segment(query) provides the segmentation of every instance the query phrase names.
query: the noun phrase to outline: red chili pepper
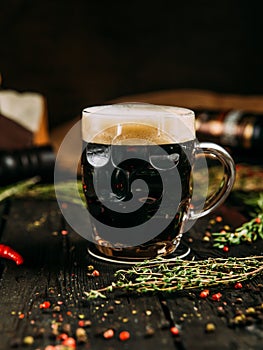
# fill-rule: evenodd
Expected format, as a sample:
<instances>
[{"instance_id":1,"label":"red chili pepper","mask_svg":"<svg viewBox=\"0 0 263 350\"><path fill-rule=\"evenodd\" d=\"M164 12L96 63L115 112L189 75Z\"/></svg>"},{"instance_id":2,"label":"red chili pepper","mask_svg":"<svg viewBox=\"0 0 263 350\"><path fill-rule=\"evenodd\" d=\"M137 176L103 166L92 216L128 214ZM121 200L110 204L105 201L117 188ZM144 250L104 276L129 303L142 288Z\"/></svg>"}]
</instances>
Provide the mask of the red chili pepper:
<instances>
[{"instance_id":1,"label":"red chili pepper","mask_svg":"<svg viewBox=\"0 0 263 350\"><path fill-rule=\"evenodd\" d=\"M1 257L12 260L13 261L18 265L22 264L24 260L22 256L10 247L6 245L2 244L0 244L0 257Z\"/></svg>"}]
</instances>

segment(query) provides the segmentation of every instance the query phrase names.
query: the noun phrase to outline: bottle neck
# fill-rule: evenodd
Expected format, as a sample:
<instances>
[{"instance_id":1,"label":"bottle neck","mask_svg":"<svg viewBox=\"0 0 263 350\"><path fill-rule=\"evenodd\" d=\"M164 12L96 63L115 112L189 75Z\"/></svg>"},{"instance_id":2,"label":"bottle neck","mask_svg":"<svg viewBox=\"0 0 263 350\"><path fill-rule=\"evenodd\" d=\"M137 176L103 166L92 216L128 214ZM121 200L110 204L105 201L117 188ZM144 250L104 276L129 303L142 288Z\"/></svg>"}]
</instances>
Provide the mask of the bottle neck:
<instances>
[{"instance_id":1,"label":"bottle neck","mask_svg":"<svg viewBox=\"0 0 263 350\"><path fill-rule=\"evenodd\" d=\"M36 147L19 150L11 151L0 151L0 185L3 186L35 176L40 176L43 181L48 182L53 181L53 176L55 161L55 155L52 146L48 145Z\"/></svg>"}]
</instances>

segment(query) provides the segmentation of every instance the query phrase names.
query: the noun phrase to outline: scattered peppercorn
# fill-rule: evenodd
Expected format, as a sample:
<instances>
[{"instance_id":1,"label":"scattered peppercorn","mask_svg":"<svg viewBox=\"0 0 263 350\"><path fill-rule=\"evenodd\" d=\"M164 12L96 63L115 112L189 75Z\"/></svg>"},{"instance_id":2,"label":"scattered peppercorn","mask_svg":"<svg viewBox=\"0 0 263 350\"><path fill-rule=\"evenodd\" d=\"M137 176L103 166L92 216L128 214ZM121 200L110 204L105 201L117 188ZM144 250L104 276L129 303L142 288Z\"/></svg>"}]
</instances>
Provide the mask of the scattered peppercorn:
<instances>
[{"instance_id":1,"label":"scattered peppercorn","mask_svg":"<svg viewBox=\"0 0 263 350\"><path fill-rule=\"evenodd\" d=\"M256 311L254 307L250 307L246 309L246 313L251 314L255 314Z\"/></svg>"},{"instance_id":2,"label":"scattered peppercorn","mask_svg":"<svg viewBox=\"0 0 263 350\"><path fill-rule=\"evenodd\" d=\"M217 309L219 317L220 316L224 316L226 312L225 311L225 310L222 306L218 306Z\"/></svg>"},{"instance_id":3,"label":"scattered peppercorn","mask_svg":"<svg viewBox=\"0 0 263 350\"><path fill-rule=\"evenodd\" d=\"M152 313L152 311L150 310L146 310L145 312L146 316L150 316Z\"/></svg>"},{"instance_id":4,"label":"scattered peppercorn","mask_svg":"<svg viewBox=\"0 0 263 350\"><path fill-rule=\"evenodd\" d=\"M215 301L220 301L220 300L222 296L223 295L219 292L217 293L212 295L212 300Z\"/></svg>"},{"instance_id":5,"label":"scattered peppercorn","mask_svg":"<svg viewBox=\"0 0 263 350\"><path fill-rule=\"evenodd\" d=\"M86 343L88 339L87 334L84 328L77 328L76 331L76 336L78 343Z\"/></svg>"},{"instance_id":6,"label":"scattered peppercorn","mask_svg":"<svg viewBox=\"0 0 263 350\"><path fill-rule=\"evenodd\" d=\"M207 323L205 329L206 332L214 332L216 328L215 324L213 323Z\"/></svg>"},{"instance_id":7,"label":"scattered peppercorn","mask_svg":"<svg viewBox=\"0 0 263 350\"><path fill-rule=\"evenodd\" d=\"M244 324L245 322L245 315L241 314L242 315L238 315L234 317L234 323L237 324Z\"/></svg>"},{"instance_id":8,"label":"scattered peppercorn","mask_svg":"<svg viewBox=\"0 0 263 350\"><path fill-rule=\"evenodd\" d=\"M234 287L236 289L241 289L243 287L242 283L238 282L237 282Z\"/></svg>"},{"instance_id":9,"label":"scattered peppercorn","mask_svg":"<svg viewBox=\"0 0 263 350\"><path fill-rule=\"evenodd\" d=\"M241 304L243 301L243 299L241 298L236 298L236 302L237 304Z\"/></svg>"},{"instance_id":10,"label":"scattered peppercorn","mask_svg":"<svg viewBox=\"0 0 263 350\"><path fill-rule=\"evenodd\" d=\"M92 273L92 276L96 277L100 276L100 274L98 270L94 270Z\"/></svg>"},{"instance_id":11,"label":"scattered peppercorn","mask_svg":"<svg viewBox=\"0 0 263 350\"><path fill-rule=\"evenodd\" d=\"M84 323L84 327L90 327L92 324L93 323L89 320L85 320Z\"/></svg>"},{"instance_id":12,"label":"scattered peppercorn","mask_svg":"<svg viewBox=\"0 0 263 350\"><path fill-rule=\"evenodd\" d=\"M172 335L177 336L175 335L179 335L179 329L175 326L174 326L170 328L170 333L171 331Z\"/></svg>"},{"instance_id":13,"label":"scattered peppercorn","mask_svg":"<svg viewBox=\"0 0 263 350\"><path fill-rule=\"evenodd\" d=\"M103 333L103 337L106 339L110 339L114 337L114 330L113 329L109 329L107 330Z\"/></svg>"},{"instance_id":14,"label":"scattered peppercorn","mask_svg":"<svg viewBox=\"0 0 263 350\"><path fill-rule=\"evenodd\" d=\"M61 310L60 306L58 305L57 305L53 307L52 311L55 312L60 312Z\"/></svg>"},{"instance_id":15,"label":"scattered peppercorn","mask_svg":"<svg viewBox=\"0 0 263 350\"><path fill-rule=\"evenodd\" d=\"M34 338L31 336L26 336L25 338L24 336L23 343L24 345L28 345L29 346L33 344L34 342Z\"/></svg>"},{"instance_id":16,"label":"scattered peppercorn","mask_svg":"<svg viewBox=\"0 0 263 350\"><path fill-rule=\"evenodd\" d=\"M61 231L62 236L63 235L67 235L68 233L68 231L64 229L62 230Z\"/></svg>"},{"instance_id":17,"label":"scattered peppercorn","mask_svg":"<svg viewBox=\"0 0 263 350\"><path fill-rule=\"evenodd\" d=\"M41 303L39 307L42 309L46 309L50 308L51 304L49 301L43 301L45 302Z\"/></svg>"},{"instance_id":18,"label":"scattered peppercorn","mask_svg":"<svg viewBox=\"0 0 263 350\"><path fill-rule=\"evenodd\" d=\"M222 222L223 218L221 216L217 216L215 220L217 220L215 221L219 223Z\"/></svg>"},{"instance_id":19,"label":"scattered peppercorn","mask_svg":"<svg viewBox=\"0 0 263 350\"><path fill-rule=\"evenodd\" d=\"M155 333L155 332L154 328L148 325L145 327L145 337L152 337Z\"/></svg>"},{"instance_id":20,"label":"scattered peppercorn","mask_svg":"<svg viewBox=\"0 0 263 350\"><path fill-rule=\"evenodd\" d=\"M57 338L58 340L63 341L67 339L69 337L68 334L64 333L62 333L58 335Z\"/></svg>"},{"instance_id":21,"label":"scattered peppercorn","mask_svg":"<svg viewBox=\"0 0 263 350\"><path fill-rule=\"evenodd\" d=\"M261 224L259 223L261 223L261 219L258 217L256 218L255 219L255 223Z\"/></svg>"},{"instance_id":22,"label":"scattered peppercorn","mask_svg":"<svg viewBox=\"0 0 263 350\"><path fill-rule=\"evenodd\" d=\"M205 289L206 290L201 291L199 295L201 298L205 298L208 297L209 293L209 290Z\"/></svg>"},{"instance_id":23,"label":"scattered peppercorn","mask_svg":"<svg viewBox=\"0 0 263 350\"><path fill-rule=\"evenodd\" d=\"M119 338L121 341L127 341L130 337L130 333L127 331L122 331L121 333L120 331Z\"/></svg>"},{"instance_id":24,"label":"scattered peppercorn","mask_svg":"<svg viewBox=\"0 0 263 350\"><path fill-rule=\"evenodd\" d=\"M229 247L225 245L223 248L224 253L225 252L228 252L229 251Z\"/></svg>"},{"instance_id":25,"label":"scattered peppercorn","mask_svg":"<svg viewBox=\"0 0 263 350\"><path fill-rule=\"evenodd\" d=\"M208 237L211 237L211 232L207 230L207 232L206 230L204 235Z\"/></svg>"},{"instance_id":26,"label":"scattered peppercorn","mask_svg":"<svg viewBox=\"0 0 263 350\"><path fill-rule=\"evenodd\" d=\"M76 348L76 341L73 337L69 337L63 341L62 344L62 345L73 348Z\"/></svg>"}]
</instances>

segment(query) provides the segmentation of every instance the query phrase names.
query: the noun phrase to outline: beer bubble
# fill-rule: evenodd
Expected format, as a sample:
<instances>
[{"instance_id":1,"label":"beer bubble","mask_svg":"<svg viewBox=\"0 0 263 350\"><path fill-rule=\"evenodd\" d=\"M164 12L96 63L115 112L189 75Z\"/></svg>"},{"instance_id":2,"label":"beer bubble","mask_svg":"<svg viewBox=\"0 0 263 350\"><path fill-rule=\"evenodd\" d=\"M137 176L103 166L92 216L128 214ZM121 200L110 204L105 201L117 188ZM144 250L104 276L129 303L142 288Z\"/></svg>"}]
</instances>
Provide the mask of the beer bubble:
<instances>
[{"instance_id":1,"label":"beer bubble","mask_svg":"<svg viewBox=\"0 0 263 350\"><path fill-rule=\"evenodd\" d=\"M168 155L151 155L149 158L150 163L155 169L160 170L170 170L176 167L179 161L180 156L176 153Z\"/></svg>"},{"instance_id":2,"label":"beer bubble","mask_svg":"<svg viewBox=\"0 0 263 350\"><path fill-rule=\"evenodd\" d=\"M111 147L106 145L102 145L88 144L87 147L86 151L87 159L90 164L95 167L101 167L105 166L108 162L111 156Z\"/></svg>"}]
</instances>

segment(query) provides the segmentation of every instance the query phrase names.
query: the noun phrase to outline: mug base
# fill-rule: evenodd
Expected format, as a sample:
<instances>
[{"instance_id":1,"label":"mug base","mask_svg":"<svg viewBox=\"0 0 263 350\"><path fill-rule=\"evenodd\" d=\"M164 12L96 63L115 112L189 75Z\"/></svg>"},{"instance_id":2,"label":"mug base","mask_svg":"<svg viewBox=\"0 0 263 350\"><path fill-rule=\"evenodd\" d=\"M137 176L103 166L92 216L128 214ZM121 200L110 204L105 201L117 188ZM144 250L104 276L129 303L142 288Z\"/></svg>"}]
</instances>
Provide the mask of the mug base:
<instances>
[{"instance_id":1,"label":"mug base","mask_svg":"<svg viewBox=\"0 0 263 350\"><path fill-rule=\"evenodd\" d=\"M97 249L95 245L91 244L88 248L87 250L89 255L94 258L97 259L107 262L121 264L127 264L132 265L140 263L146 259L138 258L134 258L107 256L105 255ZM168 261L179 258L182 259L189 255L191 249L186 243L182 242L180 242L180 243L174 252L168 255L162 257L163 260Z\"/></svg>"}]
</instances>

